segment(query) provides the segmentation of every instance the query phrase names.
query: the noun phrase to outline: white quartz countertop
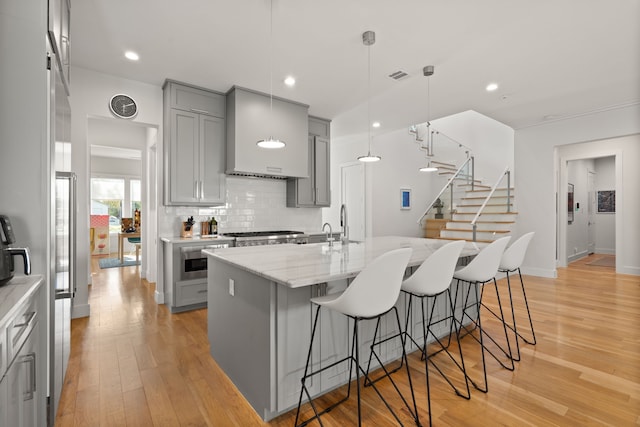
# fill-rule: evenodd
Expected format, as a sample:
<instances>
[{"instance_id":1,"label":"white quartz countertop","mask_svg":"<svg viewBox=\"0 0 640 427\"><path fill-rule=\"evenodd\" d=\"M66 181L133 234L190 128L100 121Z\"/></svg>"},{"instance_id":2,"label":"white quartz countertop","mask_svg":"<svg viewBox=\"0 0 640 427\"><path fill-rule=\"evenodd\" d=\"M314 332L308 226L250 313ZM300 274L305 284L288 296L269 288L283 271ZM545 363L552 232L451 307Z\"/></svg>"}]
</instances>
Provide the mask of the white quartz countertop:
<instances>
[{"instance_id":1,"label":"white quartz countertop","mask_svg":"<svg viewBox=\"0 0 640 427\"><path fill-rule=\"evenodd\" d=\"M233 241L236 239L233 237L228 237L223 235L211 236L201 236L197 235L192 237L184 237L176 236L162 237L159 239L163 242L173 244L199 244L208 243L213 244Z\"/></svg>"},{"instance_id":2,"label":"white quartz countertop","mask_svg":"<svg viewBox=\"0 0 640 427\"><path fill-rule=\"evenodd\" d=\"M335 242L331 247L327 243L303 244L290 244L244 247L204 250L203 252L211 257L270 280L292 288L300 287L354 277L370 262L379 255L394 249L409 247L413 249L408 266L419 265L434 252L449 241L445 240L391 236L369 238L362 242L353 242L346 244ZM467 242L461 256L470 256L476 254L487 244Z\"/></svg>"},{"instance_id":3,"label":"white quartz countertop","mask_svg":"<svg viewBox=\"0 0 640 427\"><path fill-rule=\"evenodd\" d=\"M36 291L43 280L43 276L39 275L16 275L5 285L0 286L0 328L9 319L13 317L13 312L18 309L22 302L32 295Z\"/></svg>"}]
</instances>

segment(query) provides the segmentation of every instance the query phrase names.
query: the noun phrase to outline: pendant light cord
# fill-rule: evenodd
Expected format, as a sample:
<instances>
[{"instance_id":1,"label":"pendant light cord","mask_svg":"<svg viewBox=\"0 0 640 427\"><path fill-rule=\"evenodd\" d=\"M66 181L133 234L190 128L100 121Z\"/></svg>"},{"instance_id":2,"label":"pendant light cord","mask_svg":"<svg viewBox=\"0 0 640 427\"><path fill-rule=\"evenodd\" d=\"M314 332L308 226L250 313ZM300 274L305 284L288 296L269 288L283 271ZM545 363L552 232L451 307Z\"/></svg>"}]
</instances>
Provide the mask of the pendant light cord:
<instances>
[{"instance_id":1,"label":"pendant light cord","mask_svg":"<svg viewBox=\"0 0 640 427\"><path fill-rule=\"evenodd\" d=\"M370 118L371 102L371 45L368 45L368 99L367 118L368 124L367 122L368 134L368 156L370 156L371 150L371 122Z\"/></svg>"},{"instance_id":2,"label":"pendant light cord","mask_svg":"<svg viewBox=\"0 0 640 427\"><path fill-rule=\"evenodd\" d=\"M273 0L270 0L270 31L269 54L270 82L270 120L271 124L270 126L271 130L269 138L273 140L273 114L272 110L273 100L273 47Z\"/></svg>"}]
</instances>

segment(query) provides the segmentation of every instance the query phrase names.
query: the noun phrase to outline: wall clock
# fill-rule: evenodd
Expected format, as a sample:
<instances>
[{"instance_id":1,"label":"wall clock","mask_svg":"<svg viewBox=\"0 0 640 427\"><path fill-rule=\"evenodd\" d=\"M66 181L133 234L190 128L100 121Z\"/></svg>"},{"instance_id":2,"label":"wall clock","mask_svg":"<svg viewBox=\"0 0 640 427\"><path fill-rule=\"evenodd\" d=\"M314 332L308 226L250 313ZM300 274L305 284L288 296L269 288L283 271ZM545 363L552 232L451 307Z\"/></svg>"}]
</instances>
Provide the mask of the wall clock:
<instances>
[{"instance_id":1,"label":"wall clock","mask_svg":"<svg viewBox=\"0 0 640 427\"><path fill-rule=\"evenodd\" d=\"M127 95L123 94L116 94L110 99L109 103L109 107L112 113L116 116L120 118L129 119L135 117L138 111L137 104L134 99Z\"/></svg>"}]
</instances>

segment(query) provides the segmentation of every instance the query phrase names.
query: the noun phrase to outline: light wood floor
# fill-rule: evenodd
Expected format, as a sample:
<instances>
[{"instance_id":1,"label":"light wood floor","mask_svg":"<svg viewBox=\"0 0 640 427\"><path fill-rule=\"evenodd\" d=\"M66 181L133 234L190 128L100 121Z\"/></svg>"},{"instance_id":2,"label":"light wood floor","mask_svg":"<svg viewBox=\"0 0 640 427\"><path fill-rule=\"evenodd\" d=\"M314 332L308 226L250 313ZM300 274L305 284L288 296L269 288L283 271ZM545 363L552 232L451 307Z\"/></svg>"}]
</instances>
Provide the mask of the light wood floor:
<instances>
[{"instance_id":1,"label":"light wood floor","mask_svg":"<svg viewBox=\"0 0 640 427\"><path fill-rule=\"evenodd\" d=\"M640 277L615 274L613 268L586 265L599 255L593 255L559 271L559 279L525 278L538 344L521 347L522 358L513 372L500 368L494 360L488 359L489 393L483 394L473 389L470 401L456 397L431 368L432 410L435 426L584 426L591 425L640 426ZM56 426L291 426L296 413L288 413L267 424L263 423L209 356L206 326L207 309L171 315L164 305L155 305L153 298L154 286L138 278L138 267L99 269L96 262L90 294L91 317L73 320L71 356ZM378 398L368 387L363 395L364 425L395 425ZM424 367L416 356L411 355L410 364L423 424L427 421ZM355 425L355 406L351 403L337 408L322 418L326 426ZM471 346L465 353L467 365L477 376L479 352ZM405 410L400 412L405 425L411 425L411 419ZM472 344L470 336L463 339L463 349ZM490 330L498 325L486 322L485 326ZM384 394L391 388L380 382ZM391 398L392 406L399 408L398 400ZM406 381L400 387L407 392ZM506 282L500 281L502 291Z\"/></svg>"}]
</instances>

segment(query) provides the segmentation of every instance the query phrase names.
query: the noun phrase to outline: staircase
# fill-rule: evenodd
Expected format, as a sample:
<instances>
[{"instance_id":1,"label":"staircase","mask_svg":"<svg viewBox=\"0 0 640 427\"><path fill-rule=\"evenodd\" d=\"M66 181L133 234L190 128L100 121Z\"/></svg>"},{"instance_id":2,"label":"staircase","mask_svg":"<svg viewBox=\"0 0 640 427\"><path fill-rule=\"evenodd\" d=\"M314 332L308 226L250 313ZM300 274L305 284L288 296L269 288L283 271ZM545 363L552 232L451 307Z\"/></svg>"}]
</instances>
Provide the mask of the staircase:
<instances>
[{"instance_id":1,"label":"staircase","mask_svg":"<svg viewBox=\"0 0 640 427\"><path fill-rule=\"evenodd\" d=\"M439 194L438 199L443 202L441 208L445 208L445 212L432 204L425 214L430 213L425 223L425 236L431 238L485 242L490 242L510 234L513 225L517 216L514 206L514 188L506 189L510 182L510 173L507 168L494 185L490 186L484 184L473 176L473 158L470 166L458 168L454 165L437 162L431 162L438 166L438 175L448 177L448 182ZM434 215L437 209L443 215ZM506 185L501 183L507 176ZM476 229L474 238L474 219ZM447 219L435 219L434 216L442 218Z\"/></svg>"},{"instance_id":2,"label":"staircase","mask_svg":"<svg viewBox=\"0 0 640 427\"><path fill-rule=\"evenodd\" d=\"M510 189L508 198L506 186L505 188L497 188L480 215L476 225L476 241L483 242L490 242L504 236L509 235L518 213L513 210L514 188ZM490 195L490 188L479 188L474 184L475 190L466 190L465 194L457 205L451 219L447 221L445 227L440 230L440 238L452 240L464 240L473 241L473 227L472 222L485 200Z\"/></svg>"}]
</instances>

